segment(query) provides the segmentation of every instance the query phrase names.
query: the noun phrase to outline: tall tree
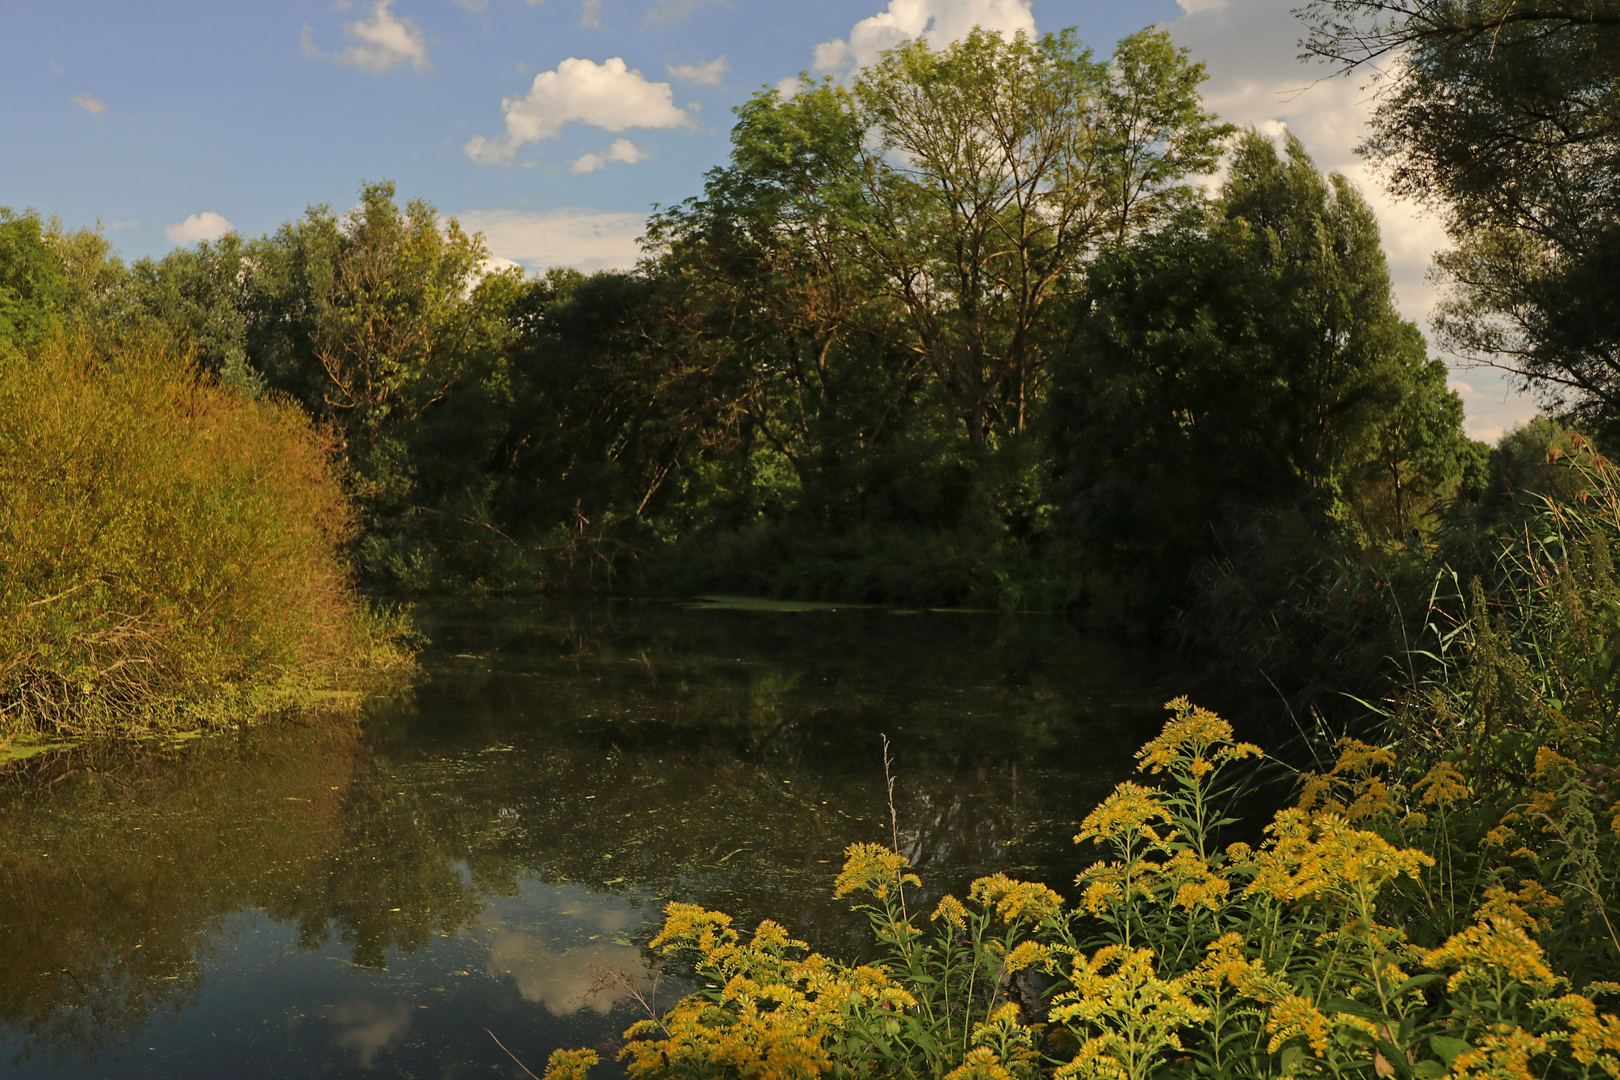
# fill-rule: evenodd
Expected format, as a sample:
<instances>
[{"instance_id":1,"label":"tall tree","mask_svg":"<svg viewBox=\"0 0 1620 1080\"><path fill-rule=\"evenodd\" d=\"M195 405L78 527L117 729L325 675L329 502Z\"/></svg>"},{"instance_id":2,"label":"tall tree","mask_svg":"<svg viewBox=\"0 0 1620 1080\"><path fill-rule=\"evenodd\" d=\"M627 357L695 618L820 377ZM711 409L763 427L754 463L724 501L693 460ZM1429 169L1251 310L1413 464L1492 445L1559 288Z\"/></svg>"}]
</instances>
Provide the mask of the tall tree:
<instances>
[{"instance_id":1,"label":"tall tree","mask_svg":"<svg viewBox=\"0 0 1620 1080\"><path fill-rule=\"evenodd\" d=\"M1251 130L1239 139L1218 201L1099 259L1090 275L1091 306L1073 353L1062 366L1055 426L1068 470L1069 509L1095 564L1136 574L1162 603L1174 599L1196 561L1219 550L1223 532L1255 512L1291 511L1319 536L1333 538L1365 496L1354 489L1392 474L1402 513L1360 514L1392 540L1445 480L1446 463L1460 454L1461 403L1445 388L1443 367L1428 360L1421 334L1395 311L1375 220L1365 202L1343 176L1322 177L1295 138L1281 156L1268 139Z\"/></svg>"},{"instance_id":2,"label":"tall tree","mask_svg":"<svg viewBox=\"0 0 1620 1080\"><path fill-rule=\"evenodd\" d=\"M890 309L864 261L853 254L859 238L854 219L861 211L859 180L865 134L849 93L828 80L784 98L774 89L763 90L737 109L729 164L709 171L703 195L653 216L646 241L654 256L646 270L661 283L663 339L671 358L670 377L700 374L717 409L716 420L785 461L805 498L820 505L846 486L851 461L871 453L887 437L916 377L916 357L896 348Z\"/></svg>"},{"instance_id":3,"label":"tall tree","mask_svg":"<svg viewBox=\"0 0 1620 1080\"><path fill-rule=\"evenodd\" d=\"M1620 1L1596 0L1318 0L1302 10L1308 30L1305 50L1346 70L1392 60L1381 73L1381 98L1364 151L1383 166L1396 192L1426 200L1443 212L1456 248L1438 258L1439 273L1455 287L1437 322L1443 342L1464 355L1509 369L1556 405L1567 406L1607 426L1620 420L1620 217Z\"/></svg>"},{"instance_id":4,"label":"tall tree","mask_svg":"<svg viewBox=\"0 0 1620 1080\"><path fill-rule=\"evenodd\" d=\"M1120 41L1110 64L1096 62L1070 31L1035 39L978 31L938 52L920 37L889 51L855 84L864 120L880 141L881 154L866 159L862 251L910 320L915 347L931 368L973 441L1023 431L1042 389L1047 358L1059 336L1055 305L1081 263L1107 241L1122 239L1162 218L1186 198L1185 176L1210 169L1228 128L1202 109L1197 89L1205 73L1161 31L1144 31Z\"/></svg>"}]
</instances>

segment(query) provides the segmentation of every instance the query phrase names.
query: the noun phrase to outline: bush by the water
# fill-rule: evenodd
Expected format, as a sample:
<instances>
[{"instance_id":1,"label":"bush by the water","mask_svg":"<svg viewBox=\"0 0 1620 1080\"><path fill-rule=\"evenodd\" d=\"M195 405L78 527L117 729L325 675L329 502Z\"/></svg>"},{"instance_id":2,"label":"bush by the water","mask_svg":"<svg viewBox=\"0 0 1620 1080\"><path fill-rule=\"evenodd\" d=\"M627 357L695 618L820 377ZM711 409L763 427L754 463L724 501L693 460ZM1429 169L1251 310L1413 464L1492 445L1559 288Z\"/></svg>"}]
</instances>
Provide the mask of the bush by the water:
<instances>
[{"instance_id":1,"label":"bush by the water","mask_svg":"<svg viewBox=\"0 0 1620 1080\"><path fill-rule=\"evenodd\" d=\"M0 716L0 736L202 726L308 701L337 688L340 674L402 663L394 631L354 593L340 550L354 532L354 515L329 462L330 441L293 404L251 399L195 372L187 356L149 336L109 344L70 333L19 348L0 343Z\"/></svg>"}]
</instances>

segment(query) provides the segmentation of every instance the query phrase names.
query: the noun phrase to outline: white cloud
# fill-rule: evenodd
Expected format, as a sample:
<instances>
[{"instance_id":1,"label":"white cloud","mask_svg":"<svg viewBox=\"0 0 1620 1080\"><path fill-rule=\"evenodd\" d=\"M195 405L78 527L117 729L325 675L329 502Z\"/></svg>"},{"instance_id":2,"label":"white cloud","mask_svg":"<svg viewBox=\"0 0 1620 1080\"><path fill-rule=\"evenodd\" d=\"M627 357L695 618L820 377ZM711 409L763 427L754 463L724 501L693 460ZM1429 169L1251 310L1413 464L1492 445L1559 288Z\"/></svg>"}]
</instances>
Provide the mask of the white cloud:
<instances>
[{"instance_id":1,"label":"white cloud","mask_svg":"<svg viewBox=\"0 0 1620 1080\"><path fill-rule=\"evenodd\" d=\"M464 151L479 165L511 165L520 146L555 137L570 121L594 125L616 133L632 128L677 128L691 125L692 115L674 106L671 84L648 82L639 70L630 70L622 58L612 58L600 65L588 59L571 58L563 61L556 70L538 73L526 95L503 99L506 133L496 139L478 135L465 144Z\"/></svg>"},{"instance_id":2,"label":"white cloud","mask_svg":"<svg viewBox=\"0 0 1620 1080\"><path fill-rule=\"evenodd\" d=\"M184 221L167 227L165 233L170 243L179 246L189 245L201 241L215 241L233 229L232 224L220 214L212 211L206 211L202 213L189 215Z\"/></svg>"},{"instance_id":3,"label":"white cloud","mask_svg":"<svg viewBox=\"0 0 1620 1080\"><path fill-rule=\"evenodd\" d=\"M667 65L667 72L674 80L701 85L717 86L721 84L731 69L726 57L722 56L711 61L699 63Z\"/></svg>"},{"instance_id":4,"label":"white cloud","mask_svg":"<svg viewBox=\"0 0 1620 1080\"><path fill-rule=\"evenodd\" d=\"M602 0L581 0L580 23L582 27L597 29L601 28L601 20Z\"/></svg>"},{"instance_id":5,"label":"white cloud","mask_svg":"<svg viewBox=\"0 0 1620 1080\"><path fill-rule=\"evenodd\" d=\"M587 153L569 162L570 171L576 175L593 172L603 168L610 163L633 164L653 157L649 150L635 146L628 138L621 138L614 141L607 150L601 153Z\"/></svg>"},{"instance_id":6,"label":"white cloud","mask_svg":"<svg viewBox=\"0 0 1620 1080\"><path fill-rule=\"evenodd\" d=\"M1320 169L1342 172L1356 183L1379 218L1397 303L1403 315L1427 330L1442 291L1428 276L1434 252L1450 246L1440 220L1417 205L1392 197L1354 149L1364 138L1374 102L1363 78L1327 78L1327 69L1297 61L1302 25L1290 14L1298 0L1176 0L1185 13L1168 25L1175 39L1208 67L1210 79L1204 88L1205 103L1225 120L1255 127L1276 139L1287 129L1298 136ZM1505 377L1473 368L1467 383L1479 391L1478 399L1465 399L1469 433L1482 438L1536 412L1533 402L1511 389Z\"/></svg>"},{"instance_id":7,"label":"white cloud","mask_svg":"<svg viewBox=\"0 0 1620 1080\"><path fill-rule=\"evenodd\" d=\"M775 88L780 96L784 99L795 97L804 87L804 82L796 76L787 76L778 80L775 84Z\"/></svg>"},{"instance_id":8,"label":"white cloud","mask_svg":"<svg viewBox=\"0 0 1620 1080\"><path fill-rule=\"evenodd\" d=\"M88 92L73 95L70 100L74 104L94 116L99 116L106 112L108 105Z\"/></svg>"},{"instance_id":9,"label":"white cloud","mask_svg":"<svg viewBox=\"0 0 1620 1080\"><path fill-rule=\"evenodd\" d=\"M577 208L567 208L544 212L512 210L471 210L456 215L465 229L482 233L493 257L514 262L534 271L556 266L570 266L583 271L633 268L641 253L637 241L645 227L645 214Z\"/></svg>"},{"instance_id":10,"label":"white cloud","mask_svg":"<svg viewBox=\"0 0 1620 1080\"><path fill-rule=\"evenodd\" d=\"M1470 437L1491 443L1497 442L1507 431L1534 418L1538 411L1536 404L1529 396L1513 391L1498 374L1475 370L1469 372L1470 379L1452 378L1447 384L1463 401L1466 416L1465 431Z\"/></svg>"},{"instance_id":11,"label":"white cloud","mask_svg":"<svg viewBox=\"0 0 1620 1080\"><path fill-rule=\"evenodd\" d=\"M1021 31L1031 36L1035 35L1035 22L1030 9L1030 0L889 0L887 10L858 22L853 26L847 39L837 39L819 44L815 49L816 70L843 74L871 64L881 52L921 35L933 46L939 48L965 37L976 26L1006 35Z\"/></svg>"},{"instance_id":12,"label":"white cloud","mask_svg":"<svg viewBox=\"0 0 1620 1080\"><path fill-rule=\"evenodd\" d=\"M408 62L417 73L431 69L425 35L411 19L397 17L390 9L393 0L374 0L370 18L345 24L344 30L359 42L331 55L329 59L370 72L381 73ZM305 55L320 59L327 58L314 41L312 29L306 24L301 35L301 49Z\"/></svg>"}]
</instances>

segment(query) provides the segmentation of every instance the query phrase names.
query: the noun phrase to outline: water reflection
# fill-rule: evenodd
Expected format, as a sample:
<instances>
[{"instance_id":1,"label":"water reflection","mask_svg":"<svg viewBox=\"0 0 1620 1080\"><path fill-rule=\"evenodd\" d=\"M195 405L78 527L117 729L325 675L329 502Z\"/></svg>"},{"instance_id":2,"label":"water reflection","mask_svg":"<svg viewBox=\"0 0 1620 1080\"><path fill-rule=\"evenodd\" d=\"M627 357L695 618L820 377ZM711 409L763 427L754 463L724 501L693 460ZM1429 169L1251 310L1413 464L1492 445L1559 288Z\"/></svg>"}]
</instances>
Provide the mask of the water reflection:
<instances>
[{"instance_id":1,"label":"water reflection","mask_svg":"<svg viewBox=\"0 0 1620 1080\"><path fill-rule=\"evenodd\" d=\"M829 892L845 844L889 838L881 743L891 739L902 844L932 888L955 888L994 867L1067 887L1077 867L1073 824L1120 775L1177 685L1156 660L1083 638L1061 622L972 616L684 611L665 604L563 609L509 604L426 611L429 678L353 721L273 725L181 747L100 747L28 759L0 775L0 1025L20 1068L46 1076L101 1075L94 1062L116 1056L119 1075L196 1075L221 1039L256 1047L234 1074L444 1069L511 1063L483 1035L489 1022L532 1065L560 1043L593 1045L630 1022L627 984L651 985L644 944L663 901L675 897L724 908L747 920L770 914L821 947L849 951L857 939L848 909Z\"/></svg>"}]
</instances>

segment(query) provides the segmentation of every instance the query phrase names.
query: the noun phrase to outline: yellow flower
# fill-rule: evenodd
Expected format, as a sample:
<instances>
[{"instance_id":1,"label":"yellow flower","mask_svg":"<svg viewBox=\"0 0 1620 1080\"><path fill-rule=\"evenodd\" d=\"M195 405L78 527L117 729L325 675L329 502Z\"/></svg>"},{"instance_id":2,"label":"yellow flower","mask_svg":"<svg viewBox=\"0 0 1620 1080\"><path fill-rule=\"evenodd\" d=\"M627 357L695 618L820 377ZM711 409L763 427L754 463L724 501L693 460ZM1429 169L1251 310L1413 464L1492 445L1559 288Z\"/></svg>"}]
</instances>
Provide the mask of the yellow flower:
<instances>
[{"instance_id":1,"label":"yellow flower","mask_svg":"<svg viewBox=\"0 0 1620 1080\"><path fill-rule=\"evenodd\" d=\"M585 1080L588 1068L599 1063L599 1057L594 1051L557 1049L551 1053L542 1080Z\"/></svg>"},{"instance_id":2,"label":"yellow flower","mask_svg":"<svg viewBox=\"0 0 1620 1080\"><path fill-rule=\"evenodd\" d=\"M1234 743L1231 725L1211 711L1192 705L1184 695L1169 702L1165 706L1175 717L1166 723L1158 736L1148 743L1136 754L1141 770L1156 774L1181 763L1194 778L1201 778L1220 764L1250 756L1264 756L1260 748L1248 743ZM1208 752L1217 747L1213 756Z\"/></svg>"},{"instance_id":3,"label":"yellow flower","mask_svg":"<svg viewBox=\"0 0 1620 1080\"><path fill-rule=\"evenodd\" d=\"M1426 954L1422 963L1431 968L1455 967L1459 969L1447 980L1449 990L1474 982L1493 983L1493 969L1500 969L1510 977L1526 984L1552 988L1560 982L1545 964L1541 948L1525 931L1505 918L1489 917L1487 923L1471 927L1452 936L1441 947Z\"/></svg>"},{"instance_id":4,"label":"yellow flower","mask_svg":"<svg viewBox=\"0 0 1620 1080\"><path fill-rule=\"evenodd\" d=\"M1127 781L1119 784L1102 803L1083 819L1080 832L1073 838L1077 844L1089 839L1099 843L1110 841L1130 846L1137 840L1144 840L1152 846L1162 847L1172 838L1173 830L1162 835L1153 828L1153 822L1171 823L1171 816L1159 802L1158 792Z\"/></svg>"},{"instance_id":5,"label":"yellow flower","mask_svg":"<svg viewBox=\"0 0 1620 1080\"><path fill-rule=\"evenodd\" d=\"M1212 872L1206 862L1190 849L1179 850L1163 867L1161 873L1170 886L1175 888L1174 904L1191 910L1200 904L1212 911L1220 910L1230 890L1230 882Z\"/></svg>"},{"instance_id":6,"label":"yellow flower","mask_svg":"<svg viewBox=\"0 0 1620 1080\"><path fill-rule=\"evenodd\" d=\"M1613 1076L1620 1075L1620 1018L1609 1014L1599 1015L1593 1002L1587 997L1577 994L1567 994L1550 1003L1547 1012L1563 1021L1570 1027L1569 1044L1573 1055L1580 1064L1588 1066L1598 1065L1603 1073Z\"/></svg>"},{"instance_id":7,"label":"yellow flower","mask_svg":"<svg viewBox=\"0 0 1620 1080\"><path fill-rule=\"evenodd\" d=\"M965 1056L961 1065L947 1074L944 1080L1013 1080L1013 1074L1003 1067L994 1051L986 1047L978 1046L969 1051Z\"/></svg>"},{"instance_id":8,"label":"yellow flower","mask_svg":"<svg viewBox=\"0 0 1620 1080\"><path fill-rule=\"evenodd\" d=\"M1213 991L1219 991L1224 984L1242 995L1263 1002L1276 1001L1280 995L1278 988L1259 960L1249 958L1245 940L1240 933L1230 932L1208 945L1204 958L1192 974L1192 981Z\"/></svg>"},{"instance_id":9,"label":"yellow flower","mask_svg":"<svg viewBox=\"0 0 1620 1080\"><path fill-rule=\"evenodd\" d=\"M1275 1053L1288 1040L1300 1036L1306 1039L1314 1055L1321 1057L1327 1053L1331 1022L1307 999L1297 994L1288 994L1274 1005L1266 1021L1266 1031L1272 1035L1266 1052Z\"/></svg>"},{"instance_id":10,"label":"yellow flower","mask_svg":"<svg viewBox=\"0 0 1620 1080\"><path fill-rule=\"evenodd\" d=\"M1014 972L1039 965L1044 967L1052 958L1052 950L1047 946L1034 941L1024 940L1017 945L1005 956L1005 967L1007 972Z\"/></svg>"},{"instance_id":11,"label":"yellow flower","mask_svg":"<svg viewBox=\"0 0 1620 1080\"><path fill-rule=\"evenodd\" d=\"M1042 884L1016 881L1001 873L974 880L970 888L970 898L984 906L993 906L998 917L1008 923L1026 920L1038 923L1053 918L1062 910L1062 899L1053 890Z\"/></svg>"},{"instance_id":12,"label":"yellow flower","mask_svg":"<svg viewBox=\"0 0 1620 1080\"><path fill-rule=\"evenodd\" d=\"M1466 781L1460 771L1450 761L1442 761L1433 767L1417 785L1420 803L1429 806L1444 807L1455 806L1467 797Z\"/></svg>"},{"instance_id":13,"label":"yellow flower","mask_svg":"<svg viewBox=\"0 0 1620 1080\"><path fill-rule=\"evenodd\" d=\"M1575 767L1575 762L1568 758L1545 746L1539 746L1536 752L1533 774L1535 778L1545 783L1556 785L1562 784L1568 775Z\"/></svg>"},{"instance_id":14,"label":"yellow flower","mask_svg":"<svg viewBox=\"0 0 1620 1080\"><path fill-rule=\"evenodd\" d=\"M1487 833L1482 842L1485 847L1505 847L1510 840L1514 838L1515 834L1511 827L1505 824L1500 824Z\"/></svg>"},{"instance_id":15,"label":"yellow flower","mask_svg":"<svg viewBox=\"0 0 1620 1080\"><path fill-rule=\"evenodd\" d=\"M920 886L921 882L915 875L901 873L910 866L909 859L879 844L865 844L855 843L846 848L846 862L835 882L834 898L841 898L853 892L866 892L879 899L886 898L892 888L909 884Z\"/></svg>"},{"instance_id":16,"label":"yellow flower","mask_svg":"<svg viewBox=\"0 0 1620 1080\"><path fill-rule=\"evenodd\" d=\"M1549 1051L1548 1040L1533 1035L1514 1025L1496 1024L1480 1039L1478 1047L1457 1056L1447 1080L1535 1080L1538 1074L1531 1071L1531 1058Z\"/></svg>"},{"instance_id":17,"label":"yellow flower","mask_svg":"<svg viewBox=\"0 0 1620 1080\"><path fill-rule=\"evenodd\" d=\"M944 920L948 926L960 931L966 929L967 910L961 902L953 895L947 894L941 900L930 917L932 921Z\"/></svg>"},{"instance_id":18,"label":"yellow flower","mask_svg":"<svg viewBox=\"0 0 1620 1080\"><path fill-rule=\"evenodd\" d=\"M732 920L726 913L708 910L696 905L672 902L665 907L666 922L659 934L649 943L652 948L663 948L666 952L679 947L695 947L708 954L721 944L736 940L736 932L730 928Z\"/></svg>"},{"instance_id":19,"label":"yellow flower","mask_svg":"<svg viewBox=\"0 0 1620 1080\"><path fill-rule=\"evenodd\" d=\"M1351 828L1340 818L1329 815L1310 822L1298 808L1280 811L1267 829L1273 836L1254 861L1256 872L1244 895L1268 895L1287 902L1314 899L1366 897L1399 876L1417 877L1423 868L1434 865L1434 859L1417 849L1398 849L1375 833Z\"/></svg>"},{"instance_id":20,"label":"yellow flower","mask_svg":"<svg viewBox=\"0 0 1620 1080\"><path fill-rule=\"evenodd\" d=\"M1483 923L1491 919L1503 919L1528 932L1549 931L1553 928L1550 920L1534 913L1551 914L1564 908L1563 900L1532 879L1522 879L1518 892L1510 892L1503 886L1493 886L1487 889L1485 900L1476 915L1476 920Z\"/></svg>"}]
</instances>

